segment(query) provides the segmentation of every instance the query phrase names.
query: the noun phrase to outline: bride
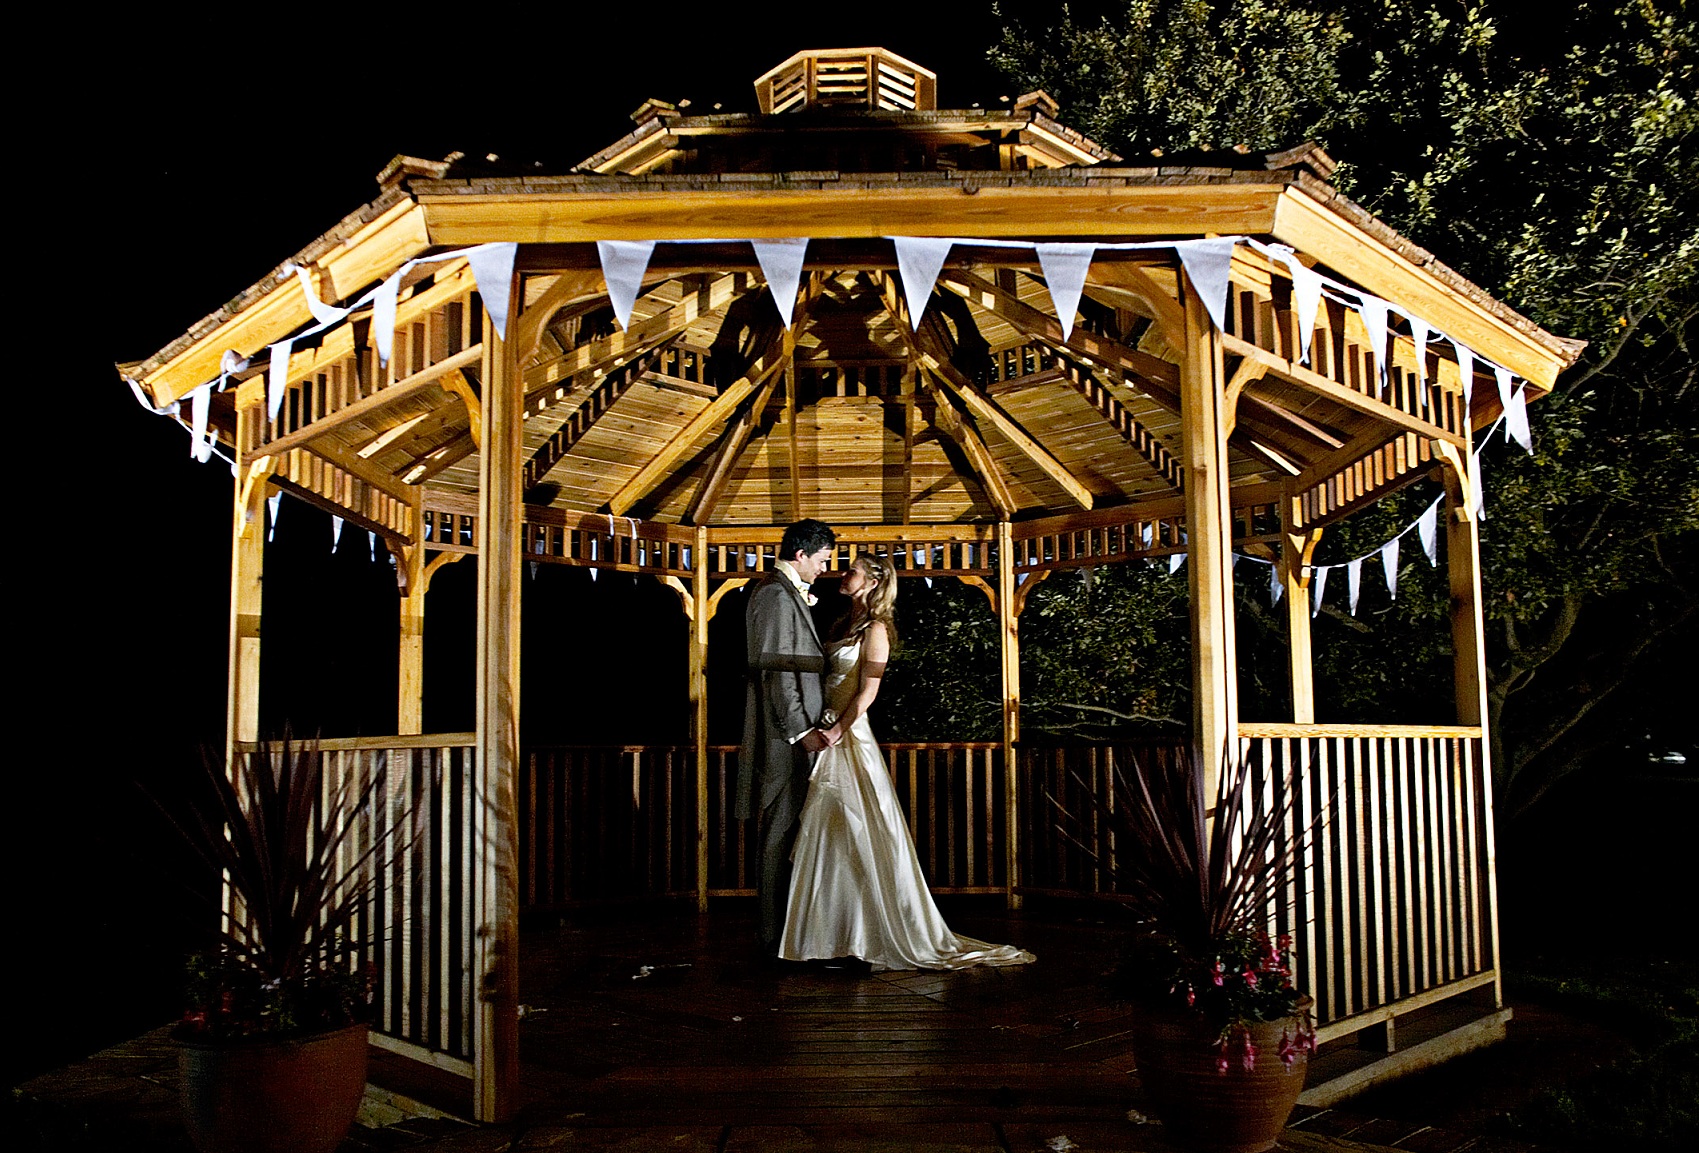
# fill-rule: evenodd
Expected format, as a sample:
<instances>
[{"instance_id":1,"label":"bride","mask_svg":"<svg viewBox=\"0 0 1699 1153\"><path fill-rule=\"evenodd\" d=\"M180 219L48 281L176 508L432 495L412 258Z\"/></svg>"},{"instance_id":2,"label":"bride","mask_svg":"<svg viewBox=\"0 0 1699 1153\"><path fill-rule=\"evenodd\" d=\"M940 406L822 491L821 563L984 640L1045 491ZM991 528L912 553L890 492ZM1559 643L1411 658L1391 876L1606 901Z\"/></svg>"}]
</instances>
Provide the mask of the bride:
<instances>
[{"instance_id":1,"label":"bride","mask_svg":"<svg viewBox=\"0 0 1699 1153\"><path fill-rule=\"evenodd\" d=\"M1035 956L1016 947L991 944L952 934L935 906L866 711L877 695L895 634L892 613L897 581L887 561L862 553L844 577L841 590L852 599L852 608L840 636L828 646L823 734L832 745L817 754L794 848L792 878L779 956L792 961L854 957L867 961L873 971L900 969L958 969L981 965L1012 965L1033 962Z\"/></svg>"}]
</instances>

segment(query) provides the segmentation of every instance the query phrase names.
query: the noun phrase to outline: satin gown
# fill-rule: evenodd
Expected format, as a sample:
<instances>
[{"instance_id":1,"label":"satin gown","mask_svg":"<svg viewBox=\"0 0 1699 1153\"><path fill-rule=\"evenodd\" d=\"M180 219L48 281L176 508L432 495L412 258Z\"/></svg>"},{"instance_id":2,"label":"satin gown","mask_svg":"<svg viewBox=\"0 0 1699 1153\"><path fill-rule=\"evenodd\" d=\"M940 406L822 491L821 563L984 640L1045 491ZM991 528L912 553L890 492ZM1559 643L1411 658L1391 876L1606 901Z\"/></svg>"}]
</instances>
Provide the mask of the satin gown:
<instances>
[{"instance_id":1,"label":"satin gown","mask_svg":"<svg viewBox=\"0 0 1699 1153\"><path fill-rule=\"evenodd\" d=\"M795 961L855 957L868 961L873 971L920 969L959 969L982 965L1013 965L1033 962L1033 954L1012 946L992 944L952 934L935 905L880 750L864 712L837 745L816 756L792 857L792 879L778 956ZM861 641L857 637L830 650L824 697L833 716L841 714L858 690Z\"/></svg>"}]
</instances>

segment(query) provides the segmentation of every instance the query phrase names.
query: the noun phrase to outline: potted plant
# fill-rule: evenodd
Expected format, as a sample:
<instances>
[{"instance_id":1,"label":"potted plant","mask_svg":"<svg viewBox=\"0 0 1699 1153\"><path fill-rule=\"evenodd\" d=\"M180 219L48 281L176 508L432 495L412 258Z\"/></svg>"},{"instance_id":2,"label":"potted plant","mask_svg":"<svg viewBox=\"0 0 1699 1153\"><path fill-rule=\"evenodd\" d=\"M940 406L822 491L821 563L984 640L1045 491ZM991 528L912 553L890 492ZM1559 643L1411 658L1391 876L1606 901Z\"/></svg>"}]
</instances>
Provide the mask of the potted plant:
<instances>
[{"instance_id":1,"label":"potted plant","mask_svg":"<svg viewBox=\"0 0 1699 1153\"><path fill-rule=\"evenodd\" d=\"M236 756L228 774L207 757L205 789L178 812L165 815L225 884L228 904L215 945L190 960L187 1007L174 1036L179 1041L182 1097L189 1136L203 1153L331 1153L348 1133L364 1095L367 1061L368 976L358 967L352 928L380 864L404 847L405 820L390 820L385 833L363 815L374 798L375 777L354 773L329 781L318 749L285 739Z\"/></svg>"},{"instance_id":2,"label":"potted plant","mask_svg":"<svg viewBox=\"0 0 1699 1153\"><path fill-rule=\"evenodd\" d=\"M1099 829L1113 833L1113 852L1080 845L1117 879L1120 896L1135 922L1127 959L1116 978L1137 1008L1133 1031L1135 1060L1151 1106L1176 1145L1209 1153L1255 1153L1272 1148L1299 1096L1315 1038L1309 999L1293 983L1289 937L1271 938L1266 927L1269 896L1289 879L1309 830L1295 826L1289 803L1255 804L1250 763L1225 764L1215 805L1206 809L1202 768L1187 757L1137 755L1126 768L1115 766L1111 796L1095 798ZM1062 832L1080 844L1081 822L1070 816ZM1291 798L1291 788L1273 794Z\"/></svg>"}]
</instances>

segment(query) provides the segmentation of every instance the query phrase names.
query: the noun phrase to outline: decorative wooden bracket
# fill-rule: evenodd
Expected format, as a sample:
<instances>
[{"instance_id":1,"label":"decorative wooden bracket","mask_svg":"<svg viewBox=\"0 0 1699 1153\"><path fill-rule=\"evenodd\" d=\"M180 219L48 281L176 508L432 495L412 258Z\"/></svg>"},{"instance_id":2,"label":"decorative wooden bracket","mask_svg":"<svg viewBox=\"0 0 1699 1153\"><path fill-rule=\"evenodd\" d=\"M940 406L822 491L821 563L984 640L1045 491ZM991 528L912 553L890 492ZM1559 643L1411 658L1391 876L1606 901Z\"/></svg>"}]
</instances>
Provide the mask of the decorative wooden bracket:
<instances>
[{"instance_id":1,"label":"decorative wooden bracket","mask_svg":"<svg viewBox=\"0 0 1699 1153\"><path fill-rule=\"evenodd\" d=\"M457 369L444 375L440 383L445 391L460 398L467 410L471 435L475 445L482 449L482 413L481 400L477 390L461 371Z\"/></svg>"}]
</instances>

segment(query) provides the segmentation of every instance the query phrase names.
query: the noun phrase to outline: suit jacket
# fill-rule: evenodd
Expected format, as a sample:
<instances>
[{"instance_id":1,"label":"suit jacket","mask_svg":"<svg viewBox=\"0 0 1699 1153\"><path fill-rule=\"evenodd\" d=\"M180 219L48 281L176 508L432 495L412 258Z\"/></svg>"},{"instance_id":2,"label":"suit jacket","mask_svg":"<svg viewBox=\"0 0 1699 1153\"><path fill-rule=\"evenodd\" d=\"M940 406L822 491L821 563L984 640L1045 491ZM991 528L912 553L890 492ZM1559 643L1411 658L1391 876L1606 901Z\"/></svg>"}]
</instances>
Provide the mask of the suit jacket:
<instances>
[{"instance_id":1,"label":"suit jacket","mask_svg":"<svg viewBox=\"0 0 1699 1153\"><path fill-rule=\"evenodd\" d=\"M802 593L781 573L775 571L767 576L751 597L746 620L747 662L746 701L733 816L741 819L753 816L787 789L806 782L810 760L800 743L792 744L789 738L813 728L824 711L821 676L825 667L825 651Z\"/></svg>"}]
</instances>

